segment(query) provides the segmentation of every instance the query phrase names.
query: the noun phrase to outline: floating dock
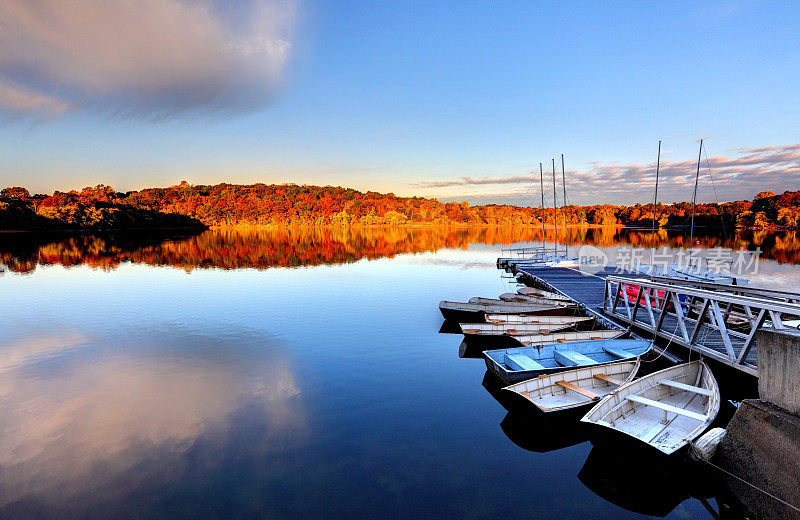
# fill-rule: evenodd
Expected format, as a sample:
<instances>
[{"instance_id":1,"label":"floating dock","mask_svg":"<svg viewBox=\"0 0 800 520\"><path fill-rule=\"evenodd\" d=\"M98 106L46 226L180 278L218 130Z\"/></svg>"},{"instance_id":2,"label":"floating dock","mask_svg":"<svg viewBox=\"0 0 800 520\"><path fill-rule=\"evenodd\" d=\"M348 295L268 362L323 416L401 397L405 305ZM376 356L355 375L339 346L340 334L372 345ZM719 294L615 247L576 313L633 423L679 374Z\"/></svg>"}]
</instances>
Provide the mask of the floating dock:
<instances>
[{"instance_id":1,"label":"floating dock","mask_svg":"<svg viewBox=\"0 0 800 520\"><path fill-rule=\"evenodd\" d=\"M756 332L762 328L777 330L785 329L781 316L800 316L800 294L720 284L658 278L651 279L629 274L624 276L616 268L607 268L587 274L575 268L542 266L514 266L515 271L531 284L567 295L588 311L617 327L629 327L641 337L657 339L656 345L663 351L674 353L676 345L720 362L752 376L758 376Z\"/></svg>"}]
</instances>

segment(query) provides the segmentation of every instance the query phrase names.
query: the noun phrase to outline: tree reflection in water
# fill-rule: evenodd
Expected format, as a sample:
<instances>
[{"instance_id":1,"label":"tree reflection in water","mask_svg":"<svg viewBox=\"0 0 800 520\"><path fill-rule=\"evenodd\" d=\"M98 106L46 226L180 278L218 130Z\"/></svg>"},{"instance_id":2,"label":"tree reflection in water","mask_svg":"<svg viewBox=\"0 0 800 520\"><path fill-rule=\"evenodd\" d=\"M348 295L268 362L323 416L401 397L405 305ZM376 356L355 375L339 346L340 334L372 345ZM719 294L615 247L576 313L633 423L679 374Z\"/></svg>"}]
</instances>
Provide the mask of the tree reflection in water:
<instances>
[{"instance_id":1,"label":"tree reflection in water","mask_svg":"<svg viewBox=\"0 0 800 520\"><path fill-rule=\"evenodd\" d=\"M94 268L115 269L120 263L127 262L192 269L197 268L264 268L346 263L410 253L431 252L446 248L467 248L472 244L505 245L542 241L542 230L529 227L464 228L452 227L299 227L295 228L237 228L208 230L197 234L158 231L93 234L54 234L14 233L4 234L0 247L0 263L13 272L30 272L40 265L87 265ZM654 235L648 230L633 230L614 227L601 227L546 230L544 240L574 246L589 244L601 247L610 247L623 244L643 248L656 247L685 248L689 246L687 237L680 231L659 230ZM700 247L728 247L735 250L761 248L762 257L784 263L800 263L800 241L796 232L742 231L735 234L715 233L699 236Z\"/></svg>"}]
</instances>

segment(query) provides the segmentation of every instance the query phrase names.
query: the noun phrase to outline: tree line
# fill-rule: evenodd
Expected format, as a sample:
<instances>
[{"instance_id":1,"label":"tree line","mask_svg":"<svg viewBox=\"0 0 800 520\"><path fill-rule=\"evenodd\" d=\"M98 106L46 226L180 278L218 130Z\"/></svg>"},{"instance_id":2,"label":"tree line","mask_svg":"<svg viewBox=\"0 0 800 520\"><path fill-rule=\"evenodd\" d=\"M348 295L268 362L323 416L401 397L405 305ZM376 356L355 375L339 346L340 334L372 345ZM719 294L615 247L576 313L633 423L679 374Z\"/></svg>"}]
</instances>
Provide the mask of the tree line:
<instances>
[{"instance_id":1,"label":"tree line","mask_svg":"<svg viewBox=\"0 0 800 520\"><path fill-rule=\"evenodd\" d=\"M350 188L288 184L218 185L193 185L183 182L178 185L122 193L103 185L65 192L31 195L26 188L12 187L0 191L0 229L101 229L177 227L306 225L373 225L396 226L422 224L495 226L618 225L651 227L653 220L660 227L680 227L690 225L692 203L655 204L566 206L556 209L493 204L472 206L467 203L444 203L434 199L419 197L399 197L391 193L361 192ZM770 192L760 192L750 201L697 204L694 210L695 226L755 227L795 227L800 225L800 191L787 191L780 195Z\"/></svg>"}]
</instances>

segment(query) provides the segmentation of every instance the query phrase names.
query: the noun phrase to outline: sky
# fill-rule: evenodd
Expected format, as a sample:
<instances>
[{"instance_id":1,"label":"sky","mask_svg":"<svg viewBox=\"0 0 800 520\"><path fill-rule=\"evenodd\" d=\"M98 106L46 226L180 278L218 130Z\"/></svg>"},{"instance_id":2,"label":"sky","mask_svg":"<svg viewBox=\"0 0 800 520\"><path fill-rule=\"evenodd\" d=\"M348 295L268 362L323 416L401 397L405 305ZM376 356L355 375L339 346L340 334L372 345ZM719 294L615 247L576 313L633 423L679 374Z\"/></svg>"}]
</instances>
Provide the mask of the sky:
<instances>
[{"instance_id":1,"label":"sky","mask_svg":"<svg viewBox=\"0 0 800 520\"><path fill-rule=\"evenodd\" d=\"M502 1L405 2L282 0L0 0L0 186L24 186L38 194L106 183L121 191L180 183L286 183L330 185L478 203L539 204L539 163L543 164L548 205L552 205L552 159L560 176L563 153L568 202L580 204L651 202L659 140L661 144L659 202L691 200L701 137L703 142L698 201L751 199L758 191L800 190L800 44L800 3L756 1L704 2L568 2Z\"/></svg>"}]
</instances>

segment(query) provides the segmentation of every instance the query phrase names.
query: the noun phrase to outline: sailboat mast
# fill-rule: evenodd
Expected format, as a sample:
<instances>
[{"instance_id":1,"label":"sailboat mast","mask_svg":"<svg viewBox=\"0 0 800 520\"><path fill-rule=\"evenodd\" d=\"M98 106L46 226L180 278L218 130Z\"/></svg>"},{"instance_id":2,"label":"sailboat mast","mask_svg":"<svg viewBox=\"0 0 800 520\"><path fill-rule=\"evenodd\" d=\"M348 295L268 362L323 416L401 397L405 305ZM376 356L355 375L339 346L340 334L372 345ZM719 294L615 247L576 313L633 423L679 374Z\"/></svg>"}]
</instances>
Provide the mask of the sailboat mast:
<instances>
[{"instance_id":1,"label":"sailboat mast","mask_svg":"<svg viewBox=\"0 0 800 520\"><path fill-rule=\"evenodd\" d=\"M656 172L654 195L654 204L652 218L651 250L651 279L654 274L655 265L654 264L654 250L655 240L656 218L656 211L658 196L658 188L660 164L660 158L661 140L659 140L658 145L657 165Z\"/></svg>"},{"instance_id":2,"label":"sailboat mast","mask_svg":"<svg viewBox=\"0 0 800 520\"><path fill-rule=\"evenodd\" d=\"M565 175L564 156L565 155L561 154L562 172L562 181L563 193L562 208L565 208L567 204L566 193ZM562 212L564 218L564 222L565 234L566 236L567 224L567 218L566 213ZM565 257L568 253L567 242L565 239L565 252L564 250Z\"/></svg>"},{"instance_id":3,"label":"sailboat mast","mask_svg":"<svg viewBox=\"0 0 800 520\"><path fill-rule=\"evenodd\" d=\"M658 145L657 165L656 172L655 184L654 197L654 201L652 229L653 234L655 233L656 221L656 209L658 197L659 170L660 168L660 158L661 140L659 140Z\"/></svg>"},{"instance_id":4,"label":"sailboat mast","mask_svg":"<svg viewBox=\"0 0 800 520\"><path fill-rule=\"evenodd\" d=\"M545 229L544 206L544 200L543 175L543 170L542 163L540 163L540 181L541 203L541 213L542 235L542 248L543 252L546 251L546 236Z\"/></svg>"},{"instance_id":5,"label":"sailboat mast","mask_svg":"<svg viewBox=\"0 0 800 520\"><path fill-rule=\"evenodd\" d=\"M562 176L563 198L563 205L565 208L566 204L566 192L565 175L564 156L565 155L561 154L562 172ZM565 227L566 225L566 215L565 217Z\"/></svg>"},{"instance_id":6,"label":"sailboat mast","mask_svg":"<svg viewBox=\"0 0 800 520\"><path fill-rule=\"evenodd\" d=\"M699 150L697 166L695 183L694 188L692 204L692 209L690 231L690 251L693 246L693 236L694 222L696 203L700 164L702 152L703 142L703 138L700 141L700 150Z\"/></svg>"},{"instance_id":7,"label":"sailboat mast","mask_svg":"<svg viewBox=\"0 0 800 520\"><path fill-rule=\"evenodd\" d=\"M557 211L558 206L557 203L557 195L555 167L555 160L553 157L552 162L553 184L554 206L554 234L555 232L554 251L557 256L558 252L557 247L558 239L557 232L558 234Z\"/></svg>"}]
</instances>

